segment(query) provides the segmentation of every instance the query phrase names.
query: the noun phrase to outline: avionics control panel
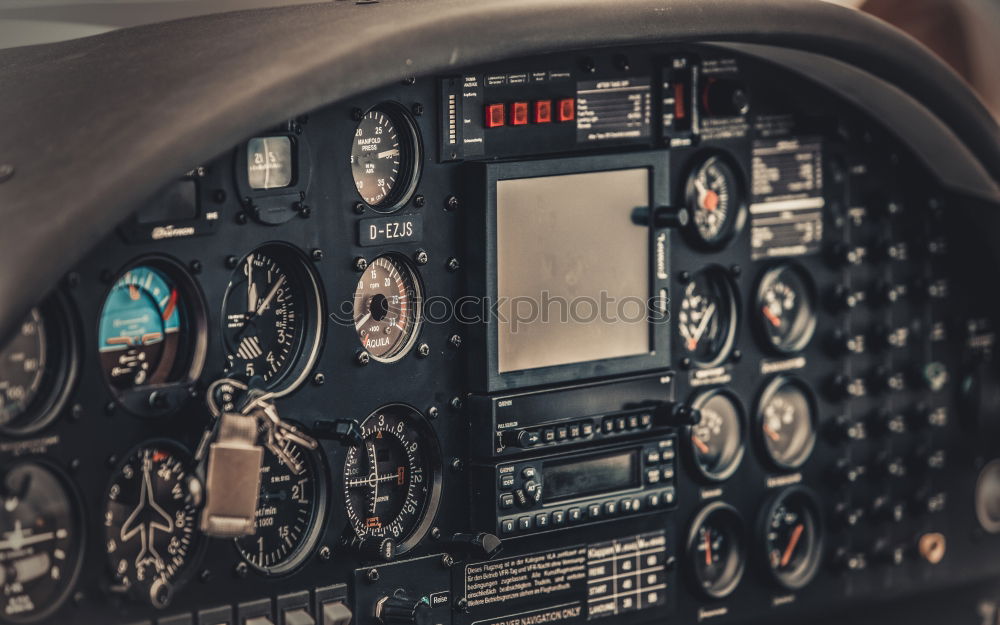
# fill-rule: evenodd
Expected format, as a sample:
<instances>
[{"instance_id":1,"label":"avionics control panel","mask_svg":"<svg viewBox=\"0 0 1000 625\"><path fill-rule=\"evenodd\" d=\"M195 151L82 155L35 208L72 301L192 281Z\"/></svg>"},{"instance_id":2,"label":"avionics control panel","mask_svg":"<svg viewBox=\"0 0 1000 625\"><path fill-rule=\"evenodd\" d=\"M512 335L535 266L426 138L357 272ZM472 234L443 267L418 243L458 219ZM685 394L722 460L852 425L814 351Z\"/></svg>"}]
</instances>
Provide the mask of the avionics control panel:
<instances>
[{"instance_id":1,"label":"avionics control panel","mask_svg":"<svg viewBox=\"0 0 1000 625\"><path fill-rule=\"evenodd\" d=\"M408 625L571 625L611 617L622 624L800 622L864 603L988 579L1000 572L994 294L988 239L997 226L980 201L944 189L898 138L822 84L723 48L692 45L583 50L419 76L264 129L173 183L101 242L27 318L0 356L0 487L1 622L130 625Z\"/></svg>"}]
</instances>

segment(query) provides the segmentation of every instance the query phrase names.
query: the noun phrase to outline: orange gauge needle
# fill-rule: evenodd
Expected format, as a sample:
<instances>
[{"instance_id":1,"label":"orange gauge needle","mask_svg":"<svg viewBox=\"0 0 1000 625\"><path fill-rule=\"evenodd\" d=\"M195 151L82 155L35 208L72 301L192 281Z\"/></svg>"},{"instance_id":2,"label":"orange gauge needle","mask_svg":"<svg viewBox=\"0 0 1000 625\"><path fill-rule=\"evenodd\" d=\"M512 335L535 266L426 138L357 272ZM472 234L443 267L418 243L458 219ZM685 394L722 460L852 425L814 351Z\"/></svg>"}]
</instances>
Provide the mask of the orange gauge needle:
<instances>
[{"instance_id":1,"label":"orange gauge needle","mask_svg":"<svg viewBox=\"0 0 1000 625\"><path fill-rule=\"evenodd\" d=\"M775 314L766 306L761 309L764 315L773 326L777 328L781 326L781 321Z\"/></svg>"},{"instance_id":2,"label":"orange gauge needle","mask_svg":"<svg viewBox=\"0 0 1000 625\"><path fill-rule=\"evenodd\" d=\"M781 568L787 566L790 561L796 547L801 538L804 528L804 524L798 524L795 528L788 544L782 556L780 564Z\"/></svg>"},{"instance_id":3,"label":"orange gauge needle","mask_svg":"<svg viewBox=\"0 0 1000 625\"><path fill-rule=\"evenodd\" d=\"M716 210L718 206L719 202L719 197L716 192L711 190L707 190L704 196L703 207L710 212Z\"/></svg>"},{"instance_id":4,"label":"orange gauge needle","mask_svg":"<svg viewBox=\"0 0 1000 625\"><path fill-rule=\"evenodd\" d=\"M780 441L780 435L776 432L769 426L766 424L764 424L763 427L765 434L774 441L776 442Z\"/></svg>"},{"instance_id":5,"label":"orange gauge needle","mask_svg":"<svg viewBox=\"0 0 1000 625\"><path fill-rule=\"evenodd\" d=\"M710 452L710 448L702 441L696 436L692 435L691 437L692 441L695 445L701 452L706 454Z\"/></svg>"},{"instance_id":6,"label":"orange gauge needle","mask_svg":"<svg viewBox=\"0 0 1000 625\"><path fill-rule=\"evenodd\" d=\"M712 564L712 553L711 546L710 533L706 531L704 535L705 549L705 562L708 567Z\"/></svg>"},{"instance_id":7,"label":"orange gauge needle","mask_svg":"<svg viewBox=\"0 0 1000 625\"><path fill-rule=\"evenodd\" d=\"M698 342L696 339L688 339L687 344L688 351L692 351L693 352L697 348Z\"/></svg>"}]
</instances>

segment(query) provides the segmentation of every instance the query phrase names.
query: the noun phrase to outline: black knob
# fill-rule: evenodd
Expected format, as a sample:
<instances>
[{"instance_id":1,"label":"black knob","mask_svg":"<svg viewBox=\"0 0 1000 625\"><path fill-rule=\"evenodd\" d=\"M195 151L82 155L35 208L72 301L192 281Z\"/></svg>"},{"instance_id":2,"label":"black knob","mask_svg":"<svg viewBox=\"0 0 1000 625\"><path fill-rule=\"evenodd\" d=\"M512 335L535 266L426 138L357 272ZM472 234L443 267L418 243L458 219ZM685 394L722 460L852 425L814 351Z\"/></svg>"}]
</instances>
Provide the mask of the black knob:
<instances>
[{"instance_id":1,"label":"black knob","mask_svg":"<svg viewBox=\"0 0 1000 625\"><path fill-rule=\"evenodd\" d=\"M868 558L865 553L858 551L850 551L842 548L837 551L834 561L840 570L851 573L866 570L868 565Z\"/></svg>"},{"instance_id":2,"label":"black knob","mask_svg":"<svg viewBox=\"0 0 1000 625\"><path fill-rule=\"evenodd\" d=\"M845 459L840 459L831 470L831 477L834 483L844 486L852 484L862 479L866 472L865 467L860 465L854 465Z\"/></svg>"},{"instance_id":3,"label":"black knob","mask_svg":"<svg viewBox=\"0 0 1000 625\"><path fill-rule=\"evenodd\" d=\"M502 551L502 542L497 536L484 532L454 533L444 544L445 548L463 558L475 560L490 560Z\"/></svg>"},{"instance_id":4,"label":"black knob","mask_svg":"<svg viewBox=\"0 0 1000 625\"><path fill-rule=\"evenodd\" d=\"M743 84L734 80L710 78L704 87L703 102L705 113L710 116L723 117L744 116L750 111L750 101L749 96Z\"/></svg>"},{"instance_id":5,"label":"black knob","mask_svg":"<svg viewBox=\"0 0 1000 625\"><path fill-rule=\"evenodd\" d=\"M659 207L652 209L648 207L637 207L632 210L631 219L634 224L641 226L648 226L652 225L655 228L682 228L687 226L690 221L690 211L685 207ZM649 218L652 213L652 219Z\"/></svg>"},{"instance_id":6,"label":"black knob","mask_svg":"<svg viewBox=\"0 0 1000 625\"><path fill-rule=\"evenodd\" d=\"M906 419L904 415L892 412L885 409L880 409L870 418L871 429L880 434L886 435L903 434L906 430Z\"/></svg>"},{"instance_id":7,"label":"black knob","mask_svg":"<svg viewBox=\"0 0 1000 625\"><path fill-rule=\"evenodd\" d=\"M905 519L906 513L906 507L903 503L895 502L887 495L880 495L874 499L871 505L871 513L872 517L878 520L893 523L900 523Z\"/></svg>"},{"instance_id":8,"label":"black knob","mask_svg":"<svg viewBox=\"0 0 1000 625\"><path fill-rule=\"evenodd\" d=\"M701 421L702 416L700 410L684 404L678 404L673 410L670 416L670 420L672 425L680 427L698 425Z\"/></svg>"},{"instance_id":9,"label":"black knob","mask_svg":"<svg viewBox=\"0 0 1000 625\"><path fill-rule=\"evenodd\" d=\"M835 504L834 511L836 521L838 525L845 529L852 529L858 526L865 516L863 508L853 507L846 502L840 502Z\"/></svg>"},{"instance_id":10,"label":"black knob","mask_svg":"<svg viewBox=\"0 0 1000 625\"><path fill-rule=\"evenodd\" d=\"M375 618L385 625L430 625L430 607L426 599L416 599L400 588L391 595L382 597L376 602L375 611Z\"/></svg>"},{"instance_id":11,"label":"black knob","mask_svg":"<svg viewBox=\"0 0 1000 625\"><path fill-rule=\"evenodd\" d=\"M396 544L394 539L390 538L376 538L372 537L360 540L355 543L355 547L364 559L388 562L394 559L396 554Z\"/></svg>"},{"instance_id":12,"label":"black knob","mask_svg":"<svg viewBox=\"0 0 1000 625\"><path fill-rule=\"evenodd\" d=\"M860 299L858 294L849 290L846 286L837 284L829 293L826 298L829 310L835 313L847 312L858 306Z\"/></svg>"},{"instance_id":13,"label":"black knob","mask_svg":"<svg viewBox=\"0 0 1000 625\"><path fill-rule=\"evenodd\" d=\"M519 431L504 434L503 439L506 446L522 448L523 449L530 449L536 446L542 441L537 431L527 430L517 430Z\"/></svg>"},{"instance_id":14,"label":"black knob","mask_svg":"<svg viewBox=\"0 0 1000 625\"><path fill-rule=\"evenodd\" d=\"M906 476L907 472L907 463L901 456L881 455L877 460L874 466L874 472L878 475L885 478L901 478Z\"/></svg>"},{"instance_id":15,"label":"black knob","mask_svg":"<svg viewBox=\"0 0 1000 625\"><path fill-rule=\"evenodd\" d=\"M880 563L892 566L899 566L904 563L909 550L906 546L892 543L888 538L882 537L875 541L872 551L875 559Z\"/></svg>"}]
</instances>

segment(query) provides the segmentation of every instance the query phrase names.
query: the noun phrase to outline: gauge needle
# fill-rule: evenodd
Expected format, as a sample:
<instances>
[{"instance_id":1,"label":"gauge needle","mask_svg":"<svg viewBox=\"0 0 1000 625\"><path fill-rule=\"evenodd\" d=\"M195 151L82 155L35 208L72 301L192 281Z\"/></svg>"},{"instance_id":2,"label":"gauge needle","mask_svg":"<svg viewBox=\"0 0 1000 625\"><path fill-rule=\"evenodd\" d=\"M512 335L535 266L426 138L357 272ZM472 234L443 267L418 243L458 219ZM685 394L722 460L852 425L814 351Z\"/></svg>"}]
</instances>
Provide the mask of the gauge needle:
<instances>
[{"instance_id":1,"label":"gauge needle","mask_svg":"<svg viewBox=\"0 0 1000 625\"><path fill-rule=\"evenodd\" d=\"M372 314L371 312L368 312L355 323L356 330L360 330L363 325L371 318Z\"/></svg>"},{"instance_id":2,"label":"gauge needle","mask_svg":"<svg viewBox=\"0 0 1000 625\"><path fill-rule=\"evenodd\" d=\"M255 317L261 315L268 307L278 291L285 281L285 277L283 274L274 285L261 303L259 307L254 311L253 316Z\"/></svg>"},{"instance_id":3,"label":"gauge needle","mask_svg":"<svg viewBox=\"0 0 1000 625\"><path fill-rule=\"evenodd\" d=\"M692 434L691 438L696 447L703 453L710 453L710 448L699 438L696 435Z\"/></svg>"},{"instance_id":4,"label":"gauge needle","mask_svg":"<svg viewBox=\"0 0 1000 625\"><path fill-rule=\"evenodd\" d=\"M762 309L763 314L772 325L777 328L781 326L781 319L772 312L768 306L764 306Z\"/></svg>"},{"instance_id":5,"label":"gauge needle","mask_svg":"<svg viewBox=\"0 0 1000 625\"><path fill-rule=\"evenodd\" d=\"M781 568L787 566L790 561L804 530L804 525L799 523L795 528L788 544L782 556L780 564Z\"/></svg>"},{"instance_id":6,"label":"gauge needle","mask_svg":"<svg viewBox=\"0 0 1000 625\"><path fill-rule=\"evenodd\" d=\"M700 178L696 178L694 183L699 194L698 202L700 206L709 211L714 211L718 206L719 195L714 191L706 188L703 182Z\"/></svg>"},{"instance_id":7,"label":"gauge needle","mask_svg":"<svg viewBox=\"0 0 1000 625\"><path fill-rule=\"evenodd\" d=\"M251 254L246 257L246 272L248 289L247 292L247 309L248 313L252 313L257 306L257 288L252 276L253 268L253 255Z\"/></svg>"},{"instance_id":8,"label":"gauge needle","mask_svg":"<svg viewBox=\"0 0 1000 625\"><path fill-rule=\"evenodd\" d=\"M710 566L712 563L712 552L710 534L706 531L704 535L705 553L705 562L706 566Z\"/></svg>"},{"instance_id":9,"label":"gauge needle","mask_svg":"<svg viewBox=\"0 0 1000 625\"><path fill-rule=\"evenodd\" d=\"M377 158L380 159L398 156L400 152L398 148L396 149L392 149L381 152L377 154Z\"/></svg>"},{"instance_id":10,"label":"gauge needle","mask_svg":"<svg viewBox=\"0 0 1000 625\"><path fill-rule=\"evenodd\" d=\"M698 327L695 331L694 335L689 338L688 343L689 351L694 351L707 328L708 324L714 315L715 309L715 302L709 304L704 313Z\"/></svg>"},{"instance_id":11,"label":"gauge needle","mask_svg":"<svg viewBox=\"0 0 1000 625\"><path fill-rule=\"evenodd\" d=\"M780 441L780 435L768 425L764 423L763 428L764 432L768 435L769 438L776 442Z\"/></svg>"}]
</instances>

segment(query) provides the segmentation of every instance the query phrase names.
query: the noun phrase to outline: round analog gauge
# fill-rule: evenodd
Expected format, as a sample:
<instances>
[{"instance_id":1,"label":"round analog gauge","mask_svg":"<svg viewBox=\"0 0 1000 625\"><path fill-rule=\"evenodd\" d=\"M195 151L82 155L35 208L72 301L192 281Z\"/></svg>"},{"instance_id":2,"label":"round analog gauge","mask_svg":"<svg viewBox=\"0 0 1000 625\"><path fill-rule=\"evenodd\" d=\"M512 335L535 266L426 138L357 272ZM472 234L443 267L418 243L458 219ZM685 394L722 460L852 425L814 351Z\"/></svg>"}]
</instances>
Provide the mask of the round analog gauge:
<instances>
[{"instance_id":1,"label":"round analog gauge","mask_svg":"<svg viewBox=\"0 0 1000 625\"><path fill-rule=\"evenodd\" d=\"M108 492L104 519L106 550L115 579L123 590L157 608L168 606L174 592L189 577L201 540L197 525L200 485L189 472L190 462L186 454L168 444L150 443L133 450L115 472Z\"/></svg>"},{"instance_id":2,"label":"round analog gauge","mask_svg":"<svg viewBox=\"0 0 1000 625\"><path fill-rule=\"evenodd\" d=\"M281 396L295 389L309 373L318 355L322 331L322 308L320 290L316 278L297 250L283 244L267 244L255 250L242 259L229 284L223 304L223 334L227 355L229 375L247 381L257 377L264 387Z\"/></svg>"},{"instance_id":3,"label":"round analog gauge","mask_svg":"<svg viewBox=\"0 0 1000 625\"><path fill-rule=\"evenodd\" d=\"M735 288L723 269L712 266L695 273L685 286L678 316L678 328L682 343L682 352L696 365L702 367L716 366L728 357L735 340L738 314Z\"/></svg>"},{"instance_id":4,"label":"round analog gauge","mask_svg":"<svg viewBox=\"0 0 1000 625\"><path fill-rule=\"evenodd\" d=\"M810 456L816 440L816 415L814 395L806 384L797 378L779 377L770 382L762 393L758 404L757 415L764 448L769 458L778 468L792 470L799 468Z\"/></svg>"},{"instance_id":5,"label":"round analog gauge","mask_svg":"<svg viewBox=\"0 0 1000 625\"><path fill-rule=\"evenodd\" d=\"M690 427L690 439L692 454L697 467L704 477L714 481L725 480L733 474L741 462L744 452L744 413L736 397L727 391L716 389L697 396L691 404L692 409L700 412L700 423Z\"/></svg>"},{"instance_id":6,"label":"round analog gauge","mask_svg":"<svg viewBox=\"0 0 1000 625\"><path fill-rule=\"evenodd\" d=\"M76 370L76 342L65 306L57 296L53 296L42 305L31 310L0 350L0 432L17 435L35 432L49 423L57 416L71 391Z\"/></svg>"},{"instance_id":7,"label":"round analog gauge","mask_svg":"<svg viewBox=\"0 0 1000 625\"><path fill-rule=\"evenodd\" d=\"M404 258L394 255L383 255L371 262L358 282L353 301L353 321L362 346L374 359L384 362L391 362L403 357L411 348L417 337L421 316L422 291L416 271Z\"/></svg>"},{"instance_id":8,"label":"round analog gauge","mask_svg":"<svg viewBox=\"0 0 1000 625\"><path fill-rule=\"evenodd\" d=\"M745 209L742 198L742 186L735 170L724 160L717 156L711 156L701 162L689 175L685 190L685 203L691 215L689 230L699 244L708 248L717 249L727 244L742 227L745 220Z\"/></svg>"},{"instance_id":9,"label":"round analog gauge","mask_svg":"<svg viewBox=\"0 0 1000 625\"><path fill-rule=\"evenodd\" d=\"M297 567L312 553L323 527L322 520L326 505L326 488L322 463L314 453L286 440L282 447L295 466L286 465L278 456L266 449L262 465L259 501L255 517L255 533L234 540L240 554L251 566L268 575L276 575L289 572Z\"/></svg>"},{"instance_id":10,"label":"round analog gauge","mask_svg":"<svg viewBox=\"0 0 1000 625\"><path fill-rule=\"evenodd\" d=\"M977 480L975 491L975 507L977 519L984 530L991 534L1000 533L1000 460L992 460L982 469Z\"/></svg>"},{"instance_id":11,"label":"round analog gauge","mask_svg":"<svg viewBox=\"0 0 1000 625\"><path fill-rule=\"evenodd\" d=\"M6 470L0 482L3 505L0 509L0 528L3 538L0 545L0 621L18 623L38 621L53 613L64 601L72 589L80 569L84 540L83 531L84 525L79 501L65 480L48 467L34 462L21 462Z\"/></svg>"},{"instance_id":12,"label":"round analog gauge","mask_svg":"<svg viewBox=\"0 0 1000 625\"><path fill-rule=\"evenodd\" d=\"M440 453L435 435L420 413L405 405L396 404L384 407L366 418L361 425L364 445L348 449L344 469L347 515L354 532L363 544L369 541L380 543L387 539L393 542L393 552L403 553L418 543L429 528L437 509L440 492Z\"/></svg>"},{"instance_id":13,"label":"round analog gauge","mask_svg":"<svg viewBox=\"0 0 1000 625\"><path fill-rule=\"evenodd\" d=\"M380 212L390 212L403 206L415 189L419 175L421 152L419 134L413 121L402 107L393 103L385 103L370 110L365 114L356 128L351 151L351 167L357 191L366 203Z\"/></svg>"},{"instance_id":14,"label":"round analog gauge","mask_svg":"<svg viewBox=\"0 0 1000 625\"><path fill-rule=\"evenodd\" d=\"M780 353L791 353L800 351L806 347L812 338L816 327L816 316L815 299L813 283L804 270L796 265L784 264L768 270L762 277L757 290L756 309L760 327L768 345Z\"/></svg>"},{"instance_id":15,"label":"round analog gauge","mask_svg":"<svg viewBox=\"0 0 1000 625\"><path fill-rule=\"evenodd\" d=\"M789 589L802 588L812 580L818 569L822 551L821 525L819 507L814 497L805 488L793 487L778 495L766 510L764 534L764 545L768 567L776 581L782 586Z\"/></svg>"},{"instance_id":16,"label":"round analog gauge","mask_svg":"<svg viewBox=\"0 0 1000 625\"><path fill-rule=\"evenodd\" d=\"M740 515L732 506L716 501L702 509L692 523L687 547L688 557L694 578L700 590L711 598L717 599L726 597L734 591L741 579L745 568L746 556L743 521Z\"/></svg>"},{"instance_id":17,"label":"round analog gauge","mask_svg":"<svg viewBox=\"0 0 1000 625\"><path fill-rule=\"evenodd\" d=\"M176 406L171 395L163 387L185 385L197 377L204 362L207 338L203 303L193 282L180 266L162 258L132 266L113 284L104 302L99 320L99 347L100 363L106 379L121 401L132 409L140 412L151 409L159 411ZM186 400L188 390L181 388L176 395Z\"/></svg>"}]
</instances>

